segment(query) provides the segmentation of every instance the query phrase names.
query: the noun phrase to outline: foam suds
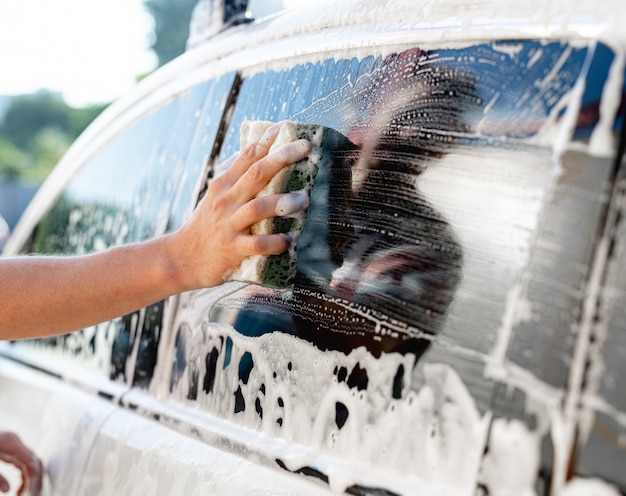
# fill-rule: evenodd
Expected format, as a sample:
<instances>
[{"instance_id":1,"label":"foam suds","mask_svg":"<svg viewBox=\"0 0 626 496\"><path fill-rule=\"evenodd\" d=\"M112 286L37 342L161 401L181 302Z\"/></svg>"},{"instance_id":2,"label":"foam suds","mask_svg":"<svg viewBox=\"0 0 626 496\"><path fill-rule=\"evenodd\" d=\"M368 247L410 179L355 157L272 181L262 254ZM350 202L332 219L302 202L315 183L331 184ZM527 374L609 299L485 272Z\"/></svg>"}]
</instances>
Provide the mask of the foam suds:
<instances>
[{"instance_id":1,"label":"foam suds","mask_svg":"<svg viewBox=\"0 0 626 496\"><path fill-rule=\"evenodd\" d=\"M536 495L534 487L539 467L541 437L535 433L531 432L522 422L515 420L497 419L492 423L487 453L481 468L481 482L489 489L489 494L502 495L531 496Z\"/></svg>"},{"instance_id":2,"label":"foam suds","mask_svg":"<svg viewBox=\"0 0 626 496\"><path fill-rule=\"evenodd\" d=\"M185 306L187 316L177 323L185 337L184 348L187 364L174 380L173 399L186 403L190 394L191 372L205 388L198 388L196 400L188 404L267 435L282 438L290 444L312 447L308 453L291 458L288 450L281 459L290 470L319 465L326 459L349 461L354 475L343 473L329 474L334 489L364 482L360 474L369 471L381 477L384 473L413 477L427 484L469 491L474 487L486 439L490 415L479 415L474 401L458 374L449 365L429 364L423 366L423 384L418 391L412 388L413 357L390 353L375 359L365 348L357 348L347 355L339 352L321 351L307 342L286 334L274 333L255 338L241 336L228 326L211 327L213 332L189 332L195 319L193 305ZM398 371L404 371L398 397L393 397L394 382L398 387ZM210 361L200 351L213 353Z\"/></svg>"},{"instance_id":3,"label":"foam suds","mask_svg":"<svg viewBox=\"0 0 626 496\"><path fill-rule=\"evenodd\" d=\"M567 484L559 494L558 496L620 496L621 494L615 487L601 480L595 479L574 478L570 481Z\"/></svg>"},{"instance_id":4,"label":"foam suds","mask_svg":"<svg viewBox=\"0 0 626 496\"><path fill-rule=\"evenodd\" d=\"M275 213L278 216L291 216L296 213L299 212L309 204L309 198L306 191L301 190L282 197L281 197L277 203Z\"/></svg>"},{"instance_id":5,"label":"foam suds","mask_svg":"<svg viewBox=\"0 0 626 496\"><path fill-rule=\"evenodd\" d=\"M612 157L616 148L615 137L613 131L614 123L621 103L624 84L624 73L626 62L626 53L623 48L615 51L615 59L612 63L608 77L603 90L600 105L600 119L593 132L589 144L589 150L591 154L606 157Z\"/></svg>"}]
</instances>

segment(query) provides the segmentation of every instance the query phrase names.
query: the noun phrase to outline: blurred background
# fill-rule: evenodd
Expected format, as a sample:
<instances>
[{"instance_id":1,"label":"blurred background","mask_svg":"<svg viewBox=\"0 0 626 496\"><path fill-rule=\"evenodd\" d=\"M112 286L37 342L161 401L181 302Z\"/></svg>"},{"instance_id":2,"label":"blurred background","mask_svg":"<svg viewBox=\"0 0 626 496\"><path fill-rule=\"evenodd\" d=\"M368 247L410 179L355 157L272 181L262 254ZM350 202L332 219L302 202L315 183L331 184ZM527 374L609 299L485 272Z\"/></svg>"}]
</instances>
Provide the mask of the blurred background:
<instances>
[{"instance_id":1,"label":"blurred background","mask_svg":"<svg viewBox=\"0 0 626 496\"><path fill-rule=\"evenodd\" d=\"M29 201L72 142L99 113L141 79L184 51L192 11L197 0L52 0L1 0L0 5L0 215L12 230Z\"/></svg>"}]
</instances>

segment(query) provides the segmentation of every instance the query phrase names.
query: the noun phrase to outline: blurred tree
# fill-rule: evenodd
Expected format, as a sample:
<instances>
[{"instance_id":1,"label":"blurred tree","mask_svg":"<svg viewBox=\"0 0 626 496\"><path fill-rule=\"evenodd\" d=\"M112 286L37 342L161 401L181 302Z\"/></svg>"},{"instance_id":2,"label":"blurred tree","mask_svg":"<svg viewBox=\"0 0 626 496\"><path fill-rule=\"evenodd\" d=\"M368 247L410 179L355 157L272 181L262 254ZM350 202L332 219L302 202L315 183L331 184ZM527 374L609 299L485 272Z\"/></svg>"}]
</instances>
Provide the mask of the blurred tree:
<instances>
[{"instance_id":1,"label":"blurred tree","mask_svg":"<svg viewBox=\"0 0 626 496\"><path fill-rule=\"evenodd\" d=\"M0 181L9 180L22 180L30 182L42 182L74 140L107 105L100 105L77 109L68 106L59 94L43 90L37 93L12 98L0 125ZM155 38L152 48L158 56L159 67L184 52L189 31L189 24L192 12L197 0L145 0L146 7L155 20Z\"/></svg>"},{"instance_id":2,"label":"blurred tree","mask_svg":"<svg viewBox=\"0 0 626 496\"><path fill-rule=\"evenodd\" d=\"M36 182L40 182L43 178L47 177L65 153L71 144L72 138L57 127L50 126L43 129L33 137L31 144L31 160L28 167L22 171L21 179L29 183Z\"/></svg>"},{"instance_id":3,"label":"blurred tree","mask_svg":"<svg viewBox=\"0 0 626 496\"><path fill-rule=\"evenodd\" d=\"M22 172L28 167L29 161L28 156L21 150L9 141L0 136L0 182L7 181L13 181L19 179Z\"/></svg>"},{"instance_id":4,"label":"blurred tree","mask_svg":"<svg viewBox=\"0 0 626 496\"><path fill-rule=\"evenodd\" d=\"M79 108L74 108L68 107L70 115L69 126L65 131L72 141L80 135L83 131L103 110L107 108L109 104L100 104Z\"/></svg>"},{"instance_id":5,"label":"blurred tree","mask_svg":"<svg viewBox=\"0 0 626 496\"><path fill-rule=\"evenodd\" d=\"M24 95L13 98L5 114L3 122L0 128L0 134L10 141L19 148L26 149L35 134L49 126L53 126L63 129L69 128L69 115L68 108L59 94L43 91L30 95Z\"/></svg>"},{"instance_id":6,"label":"blurred tree","mask_svg":"<svg viewBox=\"0 0 626 496\"><path fill-rule=\"evenodd\" d=\"M20 96L12 98L0 126L0 180L20 180L37 183L43 181L65 152L71 143L84 129L107 105L100 105L77 109L68 106L59 94L43 91L33 94Z\"/></svg>"},{"instance_id":7,"label":"blurred tree","mask_svg":"<svg viewBox=\"0 0 626 496\"><path fill-rule=\"evenodd\" d=\"M189 27L192 11L198 0L145 0L146 7L154 19L155 25L155 40L151 47L157 55L159 66L163 65L184 52L189 31Z\"/></svg>"}]
</instances>

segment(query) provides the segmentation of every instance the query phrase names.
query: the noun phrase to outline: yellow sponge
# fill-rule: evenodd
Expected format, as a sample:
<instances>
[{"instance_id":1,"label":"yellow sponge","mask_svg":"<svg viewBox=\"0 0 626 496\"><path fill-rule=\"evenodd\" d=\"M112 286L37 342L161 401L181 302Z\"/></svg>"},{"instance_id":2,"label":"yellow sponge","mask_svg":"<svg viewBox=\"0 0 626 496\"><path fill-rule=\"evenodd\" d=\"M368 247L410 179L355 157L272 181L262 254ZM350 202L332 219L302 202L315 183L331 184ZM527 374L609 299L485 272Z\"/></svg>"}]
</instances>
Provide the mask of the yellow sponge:
<instances>
[{"instance_id":1,"label":"yellow sponge","mask_svg":"<svg viewBox=\"0 0 626 496\"><path fill-rule=\"evenodd\" d=\"M289 192L303 191L309 194L314 185L316 175L320 167L329 167L333 160L332 146L326 145L329 133L340 134L324 126L286 121L282 125L270 151L289 142L304 138L311 142L312 150L309 155L299 162L284 168L272 178L268 184L259 192L258 196ZM296 250L297 240L304 227L306 219L306 211L288 216L266 219L253 225L251 229L252 234L289 233L294 241L288 251L280 255L268 256L252 256L245 258L229 279L231 280L259 284L277 289L285 289L292 285L296 270ZM266 121L244 121L241 127L241 149L260 138L273 123Z\"/></svg>"}]
</instances>

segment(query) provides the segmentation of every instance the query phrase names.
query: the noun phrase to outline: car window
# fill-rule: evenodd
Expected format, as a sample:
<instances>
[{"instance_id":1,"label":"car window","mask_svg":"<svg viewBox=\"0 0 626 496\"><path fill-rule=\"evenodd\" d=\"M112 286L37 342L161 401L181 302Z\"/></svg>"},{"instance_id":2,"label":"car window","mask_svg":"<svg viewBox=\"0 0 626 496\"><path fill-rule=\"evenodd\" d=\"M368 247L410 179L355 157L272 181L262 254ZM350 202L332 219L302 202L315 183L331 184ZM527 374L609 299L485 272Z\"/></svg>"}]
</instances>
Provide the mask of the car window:
<instances>
[{"instance_id":1,"label":"car window","mask_svg":"<svg viewBox=\"0 0 626 496\"><path fill-rule=\"evenodd\" d=\"M100 250L112 246L144 240L178 227L187 217L193 208L207 173L207 164L235 76L231 73L223 78L198 85L176 96L131 124L87 160L71 180L52 209L36 228L32 249L36 253L78 255ZM114 379L138 385L147 385L156 362L158 344L163 326L164 301L131 314L75 333L34 341L35 345L75 359L80 363Z\"/></svg>"},{"instance_id":2,"label":"car window","mask_svg":"<svg viewBox=\"0 0 626 496\"><path fill-rule=\"evenodd\" d=\"M609 212L607 226L603 232L604 240L600 254L607 257L607 262L602 278L602 288L599 294L598 308L591 314L594 324L590 330L590 342L587 361L589 366L585 372L585 385L581 399L583 407L584 431L579 447L580 472L595 475L616 484L624 492L626 485L626 475L623 470L625 454L626 423L626 371L626 308L626 231L624 223L625 205L623 190L626 161L622 158L621 168L618 173L618 181L612 193L613 209Z\"/></svg>"},{"instance_id":3,"label":"car window","mask_svg":"<svg viewBox=\"0 0 626 496\"><path fill-rule=\"evenodd\" d=\"M614 173L614 147L590 155L591 148L622 125L608 118L601 137L598 107L615 56L608 47L522 41L435 50L414 48L378 56L332 59L245 74L221 152L221 166L226 168L239 148L239 128L244 119L292 120L329 126L345 135L357 149L338 151L339 161L316 185L305 236L298 240L298 269L293 289L285 291L235 283L185 296L179 310L171 380L173 398L313 449L315 453L348 458L358 464L418 475L423 480L474 489L478 467L496 463L483 453L506 446L506 439L521 430L526 448L536 455L538 469L522 461L533 485L547 487L553 455L572 448L550 442L550 413L567 394L572 372L580 313L596 244L607 211L607 192ZM304 457L298 464L281 461L283 468L328 476L318 459ZM495 491L495 479L484 474L480 484Z\"/></svg>"}]
</instances>

